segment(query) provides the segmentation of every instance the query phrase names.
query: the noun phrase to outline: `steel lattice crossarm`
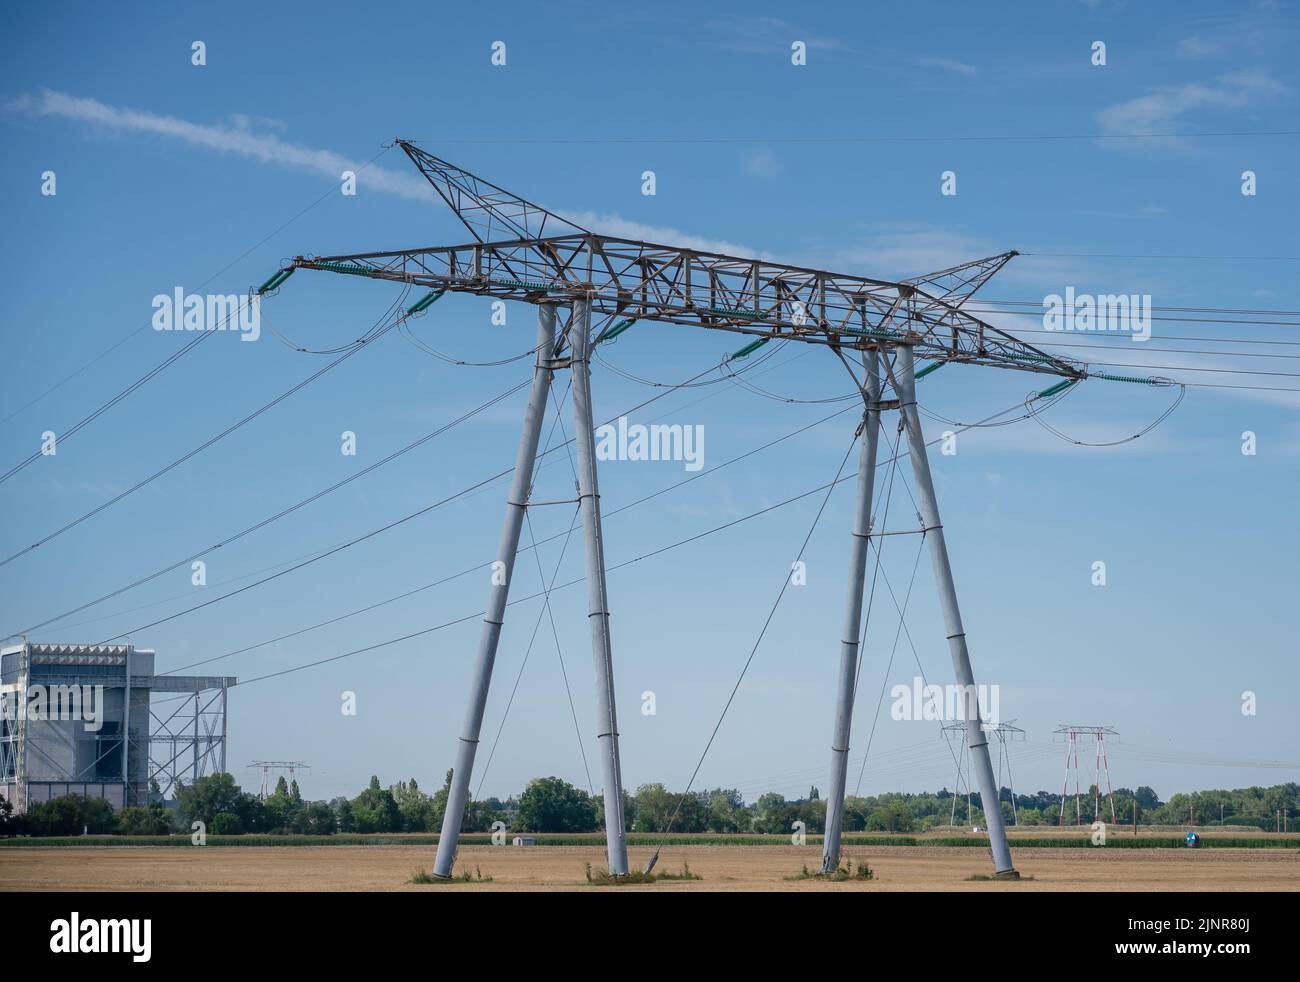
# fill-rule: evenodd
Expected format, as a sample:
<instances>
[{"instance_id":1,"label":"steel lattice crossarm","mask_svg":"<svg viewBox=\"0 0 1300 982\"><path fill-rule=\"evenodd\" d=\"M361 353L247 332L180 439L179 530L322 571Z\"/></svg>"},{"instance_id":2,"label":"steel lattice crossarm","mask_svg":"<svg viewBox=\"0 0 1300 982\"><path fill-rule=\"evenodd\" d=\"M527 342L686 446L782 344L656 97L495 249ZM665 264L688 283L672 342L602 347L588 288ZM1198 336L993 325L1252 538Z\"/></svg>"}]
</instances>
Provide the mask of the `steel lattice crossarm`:
<instances>
[{"instance_id":1,"label":"steel lattice crossarm","mask_svg":"<svg viewBox=\"0 0 1300 982\"><path fill-rule=\"evenodd\" d=\"M1017 254L1009 252L906 281L894 282L593 233L403 141L398 143L475 238L468 244L320 257L296 257L290 268L313 269L524 302L560 303L589 298L592 312L612 321L654 320L757 336L759 343L779 339L861 348L909 344L921 358L1021 369L1076 379L1087 377L1085 365L1047 354L962 310L960 304ZM491 241L497 231L508 237Z\"/></svg>"}]
</instances>

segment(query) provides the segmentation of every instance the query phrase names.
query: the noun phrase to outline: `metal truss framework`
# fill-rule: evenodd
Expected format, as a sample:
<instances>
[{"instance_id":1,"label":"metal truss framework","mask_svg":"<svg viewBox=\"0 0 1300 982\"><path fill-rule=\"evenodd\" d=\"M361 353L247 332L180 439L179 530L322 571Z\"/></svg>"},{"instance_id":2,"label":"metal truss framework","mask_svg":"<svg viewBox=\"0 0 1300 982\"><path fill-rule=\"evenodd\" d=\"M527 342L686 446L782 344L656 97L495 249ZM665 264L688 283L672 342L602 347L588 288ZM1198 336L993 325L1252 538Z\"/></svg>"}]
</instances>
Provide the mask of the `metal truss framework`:
<instances>
[{"instance_id":1,"label":"metal truss framework","mask_svg":"<svg viewBox=\"0 0 1300 982\"><path fill-rule=\"evenodd\" d=\"M180 787L190 785L201 776L226 772L228 685L235 683L233 678L214 677L195 680L192 690L176 701L175 709L165 715L150 704L151 733L149 737L148 764L150 781L157 781L163 797L172 798ZM158 676L154 684L166 683L167 676Z\"/></svg>"},{"instance_id":2,"label":"metal truss framework","mask_svg":"<svg viewBox=\"0 0 1300 982\"><path fill-rule=\"evenodd\" d=\"M775 339L796 340L864 350L882 343L912 345L918 357L1025 370L1075 379L1087 377L1084 365L1046 353L962 310L961 305L1018 253L1012 251L904 281L889 281L596 234L580 227L407 143L398 142L477 240L468 244L294 259L290 268L315 269L536 304L588 299L593 315L608 319L654 320ZM512 235L496 241L484 238L499 229ZM562 228L562 234L543 236L547 228Z\"/></svg>"},{"instance_id":3,"label":"metal truss framework","mask_svg":"<svg viewBox=\"0 0 1300 982\"><path fill-rule=\"evenodd\" d=\"M832 776L822 870L838 868L848 742L853 705L867 541L870 535L875 453L881 411L898 410L905 428L957 682L974 685L915 398L915 358L1014 369L1061 377L1060 388L1089 376L1085 364L1049 355L963 310L961 305L1018 253L1011 251L902 281L885 280L598 234L400 139L398 144L474 238L466 244L325 256L299 256L262 286L260 293L274 291L296 269L311 269L423 287L431 292L402 316L420 312L447 290L538 305L539 329L534 377L498 554L507 578L491 587L434 870L436 877L451 875L519 538L553 372L572 370L580 500L587 553L588 608L596 675L609 868L614 875L627 874L608 609L589 387L590 348L642 319L748 335L753 339L732 357L741 357L774 339L798 341L859 353L864 375L857 383L865 404L853 548L832 742ZM978 718L968 721L967 741L987 814L995 875L1014 877L985 733ZM556 309L569 309L562 333L556 335ZM881 399L882 385L888 384L896 398Z\"/></svg>"}]
</instances>

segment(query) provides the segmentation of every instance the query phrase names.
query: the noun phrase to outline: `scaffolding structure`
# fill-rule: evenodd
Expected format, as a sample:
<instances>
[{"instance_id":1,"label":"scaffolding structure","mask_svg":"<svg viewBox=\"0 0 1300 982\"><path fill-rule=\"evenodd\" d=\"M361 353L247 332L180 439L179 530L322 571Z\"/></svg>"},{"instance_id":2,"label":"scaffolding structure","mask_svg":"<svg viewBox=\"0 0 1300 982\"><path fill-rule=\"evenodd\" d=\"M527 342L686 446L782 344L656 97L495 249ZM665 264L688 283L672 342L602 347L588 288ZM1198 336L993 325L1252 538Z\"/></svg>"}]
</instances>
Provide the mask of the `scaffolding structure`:
<instances>
[{"instance_id":1,"label":"scaffolding structure","mask_svg":"<svg viewBox=\"0 0 1300 982\"><path fill-rule=\"evenodd\" d=\"M162 798L172 798L180 788L208 775L226 772L228 726L227 722L228 688L238 683L234 677L183 676L164 676L155 677L155 691L178 694L175 699L162 701L158 707L150 706L151 733L149 739L149 764L151 781L156 781Z\"/></svg>"}]
</instances>

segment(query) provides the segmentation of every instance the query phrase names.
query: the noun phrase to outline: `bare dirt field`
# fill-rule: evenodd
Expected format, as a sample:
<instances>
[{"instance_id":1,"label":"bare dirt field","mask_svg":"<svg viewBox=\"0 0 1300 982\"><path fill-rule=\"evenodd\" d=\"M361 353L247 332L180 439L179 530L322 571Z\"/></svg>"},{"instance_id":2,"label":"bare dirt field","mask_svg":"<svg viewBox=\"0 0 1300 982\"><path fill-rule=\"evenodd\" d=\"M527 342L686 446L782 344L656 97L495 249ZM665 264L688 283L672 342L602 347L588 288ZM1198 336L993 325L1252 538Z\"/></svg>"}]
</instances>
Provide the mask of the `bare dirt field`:
<instances>
[{"instance_id":1,"label":"bare dirt field","mask_svg":"<svg viewBox=\"0 0 1300 982\"><path fill-rule=\"evenodd\" d=\"M668 892L707 890L766 891L1232 891L1243 890L1300 891L1300 849L1089 849L1045 847L1013 849L1016 866L1028 878L1019 882L972 881L967 878L992 872L983 849L927 846L848 847L844 855L856 865L865 860L876 875L872 881L825 882L794 879L805 865L814 870L821 860L819 847L691 845L663 847L656 872L680 873L685 863L703 879L617 887L611 889ZM409 891L594 890L585 880L585 866L605 868L604 848L587 846L465 846L459 851L457 873L478 871L492 882L417 885L407 882L416 870L431 868L434 850L431 846L226 847L67 847L0 850L0 890L146 891L151 890L208 891L235 890ZM647 846L630 849L631 866L641 868L651 852Z\"/></svg>"}]
</instances>

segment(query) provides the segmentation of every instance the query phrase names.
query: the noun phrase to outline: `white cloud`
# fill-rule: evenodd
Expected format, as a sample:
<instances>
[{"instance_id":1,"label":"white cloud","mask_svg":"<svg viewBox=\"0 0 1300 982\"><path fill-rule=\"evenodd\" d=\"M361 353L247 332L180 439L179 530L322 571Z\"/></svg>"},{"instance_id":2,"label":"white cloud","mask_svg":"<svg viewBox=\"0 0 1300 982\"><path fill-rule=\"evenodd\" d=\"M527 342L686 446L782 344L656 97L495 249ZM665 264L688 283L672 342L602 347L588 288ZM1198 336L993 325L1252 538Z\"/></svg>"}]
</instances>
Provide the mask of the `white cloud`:
<instances>
[{"instance_id":1,"label":"white cloud","mask_svg":"<svg viewBox=\"0 0 1300 982\"><path fill-rule=\"evenodd\" d=\"M691 234L672 227L654 226L626 219L615 213L583 211L572 211L563 213L580 225L594 231L617 237L640 240L662 245L669 245L706 252L711 252L734 256L774 259L770 254L748 245Z\"/></svg>"},{"instance_id":2,"label":"white cloud","mask_svg":"<svg viewBox=\"0 0 1300 982\"><path fill-rule=\"evenodd\" d=\"M359 180L367 189L431 203L441 202L420 174L392 171L372 164L361 170L361 164L334 152L295 144L270 134L253 132L252 124L275 125L273 121L234 115L235 127L199 124L142 110L114 107L94 99L81 98L45 89L37 97L25 96L9 101L5 109L70 119L123 131L174 138L197 147L336 178L346 169L359 172ZM705 251L744 256L770 257L748 245L689 234L673 228L645 225L608 212L572 211L563 214L592 231Z\"/></svg>"},{"instance_id":3,"label":"white cloud","mask_svg":"<svg viewBox=\"0 0 1300 982\"><path fill-rule=\"evenodd\" d=\"M743 53L767 55L778 53L789 55L793 41L804 41L810 51L852 51L844 42L832 37L814 34L780 18L763 16L755 17L733 15L715 19L704 26L719 36L719 45L724 49Z\"/></svg>"},{"instance_id":4,"label":"white cloud","mask_svg":"<svg viewBox=\"0 0 1300 982\"><path fill-rule=\"evenodd\" d=\"M1291 89L1262 70L1253 69L1219 76L1209 83L1194 82L1160 87L1149 93L1106 108L1097 113L1096 118L1104 133L1112 135L1162 133L1173 133L1173 128L1184 115L1203 109L1244 109L1265 100L1291 94ZM1107 145L1133 146L1139 141L1107 141ZM1175 135L1158 143L1167 145L1179 143ZM1143 140L1141 145L1150 145L1152 141Z\"/></svg>"},{"instance_id":5,"label":"white cloud","mask_svg":"<svg viewBox=\"0 0 1300 982\"><path fill-rule=\"evenodd\" d=\"M323 175L338 179L345 169L359 172L359 182L369 189L419 200L434 200L432 188L417 173L406 174L371 165L362 170L362 163L329 151L310 148L289 142L271 134L254 132L249 118L236 116L234 127L193 123L176 117L160 115L148 111L110 106L95 99L81 98L50 90L43 90L37 97L24 96L10 102L6 108L46 116L60 117L117 130L174 138L203 149L226 153Z\"/></svg>"},{"instance_id":6,"label":"white cloud","mask_svg":"<svg viewBox=\"0 0 1300 982\"><path fill-rule=\"evenodd\" d=\"M977 72L976 66L958 61L954 59L935 57L920 57L914 60L921 66L938 68L971 77L976 76Z\"/></svg>"}]
</instances>

